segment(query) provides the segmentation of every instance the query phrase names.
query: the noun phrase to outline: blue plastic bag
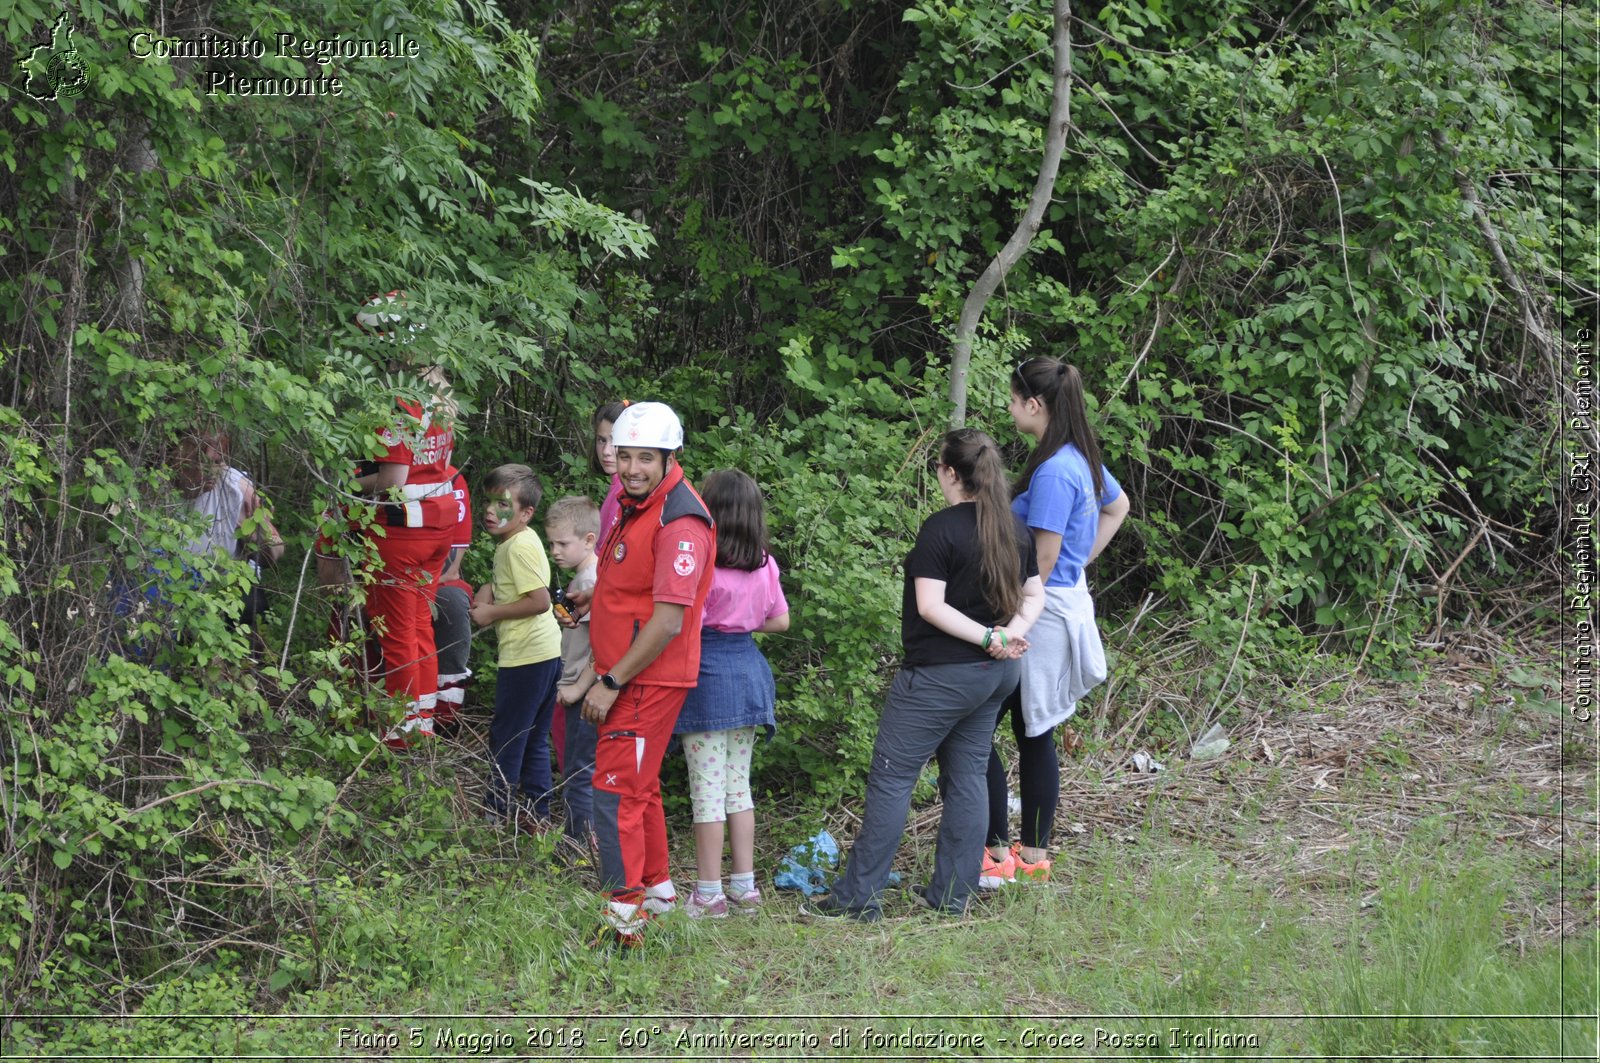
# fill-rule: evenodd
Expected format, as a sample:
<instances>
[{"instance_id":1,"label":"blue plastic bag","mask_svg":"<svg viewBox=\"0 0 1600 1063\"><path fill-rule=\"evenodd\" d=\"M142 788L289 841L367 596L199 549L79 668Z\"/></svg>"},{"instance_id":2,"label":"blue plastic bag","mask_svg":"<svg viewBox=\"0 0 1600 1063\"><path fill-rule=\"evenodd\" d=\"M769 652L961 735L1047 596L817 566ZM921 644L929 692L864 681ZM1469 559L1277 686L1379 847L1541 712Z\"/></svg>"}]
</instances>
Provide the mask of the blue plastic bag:
<instances>
[{"instance_id":1,"label":"blue plastic bag","mask_svg":"<svg viewBox=\"0 0 1600 1063\"><path fill-rule=\"evenodd\" d=\"M806 896L829 891L832 876L836 872L839 854L838 844L828 831L822 830L807 842L793 847L782 862L773 879L775 888L785 890L797 890Z\"/></svg>"},{"instance_id":2,"label":"blue plastic bag","mask_svg":"<svg viewBox=\"0 0 1600 1063\"><path fill-rule=\"evenodd\" d=\"M840 852L838 844L827 830L821 830L807 842L794 846L783 860L773 878L775 888L783 890L796 890L808 897L814 894L828 892L837 871ZM894 886L901 880L899 874L891 871L887 885Z\"/></svg>"}]
</instances>

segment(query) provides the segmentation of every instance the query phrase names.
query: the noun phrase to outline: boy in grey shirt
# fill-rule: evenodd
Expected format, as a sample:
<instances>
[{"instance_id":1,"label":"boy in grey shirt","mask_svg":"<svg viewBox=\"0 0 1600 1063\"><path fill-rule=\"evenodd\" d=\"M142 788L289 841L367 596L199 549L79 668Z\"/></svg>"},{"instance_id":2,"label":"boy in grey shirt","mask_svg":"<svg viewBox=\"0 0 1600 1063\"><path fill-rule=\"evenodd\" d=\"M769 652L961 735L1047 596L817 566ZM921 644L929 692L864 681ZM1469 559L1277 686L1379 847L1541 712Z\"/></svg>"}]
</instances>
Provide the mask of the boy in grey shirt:
<instances>
[{"instance_id":1,"label":"boy in grey shirt","mask_svg":"<svg viewBox=\"0 0 1600 1063\"><path fill-rule=\"evenodd\" d=\"M591 844L593 795L592 781L597 733L595 726L582 720L580 708L588 687L577 685L591 658L588 614L576 618L558 603L554 611L562 627L561 644L562 669L556 692L557 710L564 716L565 740L561 758L562 788L566 803L566 836L587 847ZM599 509L591 500L582 496L566 496L551 504L546 516L545 531L552 558L560 568L575 572L565 594L591 590L595 586L598 559L595 552L599 531Z\"/></svg>"}]
</instances>

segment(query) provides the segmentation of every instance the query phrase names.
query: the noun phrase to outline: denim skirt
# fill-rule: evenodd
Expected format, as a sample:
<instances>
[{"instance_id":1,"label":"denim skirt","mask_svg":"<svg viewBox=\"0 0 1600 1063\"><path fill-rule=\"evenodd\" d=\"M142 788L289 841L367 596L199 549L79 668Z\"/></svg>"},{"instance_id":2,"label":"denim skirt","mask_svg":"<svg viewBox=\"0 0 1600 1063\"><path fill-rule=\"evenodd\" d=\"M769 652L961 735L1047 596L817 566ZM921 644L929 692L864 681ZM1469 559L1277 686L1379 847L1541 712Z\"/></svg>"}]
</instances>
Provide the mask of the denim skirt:
<instances>
[{"instance_id":1,"label":"denim skirt","mask_svg":"<svg viewBox=\"0 0 1600 1063\"><path fill-rule=\"evenodd\" d=\"M770 666L750 633L729 634L710 628L702 628L701 659L697 685L689 691L674 728L674 734L727 730L751 726L764 727L769 740L775 730L775 682Z\"/></svg>"}]
</instances>

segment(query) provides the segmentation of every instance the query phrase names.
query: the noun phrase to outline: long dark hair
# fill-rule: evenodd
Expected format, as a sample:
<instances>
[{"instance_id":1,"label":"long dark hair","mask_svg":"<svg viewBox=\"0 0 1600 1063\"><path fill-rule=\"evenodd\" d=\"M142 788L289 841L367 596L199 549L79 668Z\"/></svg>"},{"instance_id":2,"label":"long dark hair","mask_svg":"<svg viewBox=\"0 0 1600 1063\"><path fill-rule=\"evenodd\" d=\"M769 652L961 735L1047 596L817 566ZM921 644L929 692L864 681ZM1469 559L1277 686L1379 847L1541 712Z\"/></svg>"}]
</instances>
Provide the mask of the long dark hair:
<instances>
[{"instance_id":1,"label":"long dark hair","mask_svg":"<svg viewBox=\"0 0 1600 1063\"><path fill-rule=\"evenodd\" d=\"M763 499L758 485L750 476L736 469L721 469L713 472L701 481L701 496L716 523L716 566L744 571L756 571L764 566L768 556L768 542Z\"/></svg>"},{"instance_id":2,"label":"long dark hair","mask_svg":"<svg viewBox=\"0 0 1600 1063\"><path fill-rule=\"evenodd\" d=\"M1039 466L1068 444L1075 445L1087 461L1093 481L1097 503L1105 491L1100 448L1088 416L1081 376L1076 367L1053 358L1038 357L1019 364L1013 371L1011 382L1012 392L1023 399L1036 398L1044 405L1047 416L1047 427L1012 487L1011 495L1015 497L1027 491L1033 475Z\"/></svg>"},{"instance_id":3,"label":"long dark hair","mask_svg":"<svg viewBox=\"0 0 1600 1063\"><path fill-rule=\"evenodd\" d=\"M614 424L626 407L630 404L628 400L615 400L600 405L596 410L591 421L591 431L588 443L589 464L594 473L602 476L604 472L596 452L594 437L601 422L610 422Z\"/></svg>"},{"instance_id":4,"label":"long dark hair","mask_svg":"<svg viewBox=\"0 0 1600 1063\"><path fill-rule=\"evenodd\" d=\"M979 430L963 428L948 432L941 441L939 461L950 468L975 503L980 563L980 582L985 600L996 616L1008 620L1018 612L1022 598L1018 533L1016 520L1010 508L1005 466L999 448L992 438Z\"/></svg>"}]
</instances>

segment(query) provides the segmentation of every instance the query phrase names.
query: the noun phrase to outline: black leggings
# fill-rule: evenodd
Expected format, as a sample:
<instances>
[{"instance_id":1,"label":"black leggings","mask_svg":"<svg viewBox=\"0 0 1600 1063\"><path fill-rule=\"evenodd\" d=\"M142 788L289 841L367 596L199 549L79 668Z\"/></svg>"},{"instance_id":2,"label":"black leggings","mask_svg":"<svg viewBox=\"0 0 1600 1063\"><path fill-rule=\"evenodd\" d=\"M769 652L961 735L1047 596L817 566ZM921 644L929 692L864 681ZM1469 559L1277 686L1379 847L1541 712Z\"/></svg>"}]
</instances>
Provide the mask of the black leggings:
<instances>
[{"instance_id":1,"label":"black leggings","mask_svg":"<svg viewBox=\"0 0 1600 1063\"><path fill-rule=\"evenodd\" d=\"M1024 847L1045 849L1048 845L1059 798L1059 767L1054 740L1054 727L1039 736L1029 738L1025 734L1019 686L1002 702L996 722L996 730L1009 713L1019 752L1019 785L1021 801L1020 841ZM997 749L991 747L987 773L989 797L989 822L987 846L1000 846L1008 843L1008 795L1006 771Z\"/></svg>"}]
</instances>

